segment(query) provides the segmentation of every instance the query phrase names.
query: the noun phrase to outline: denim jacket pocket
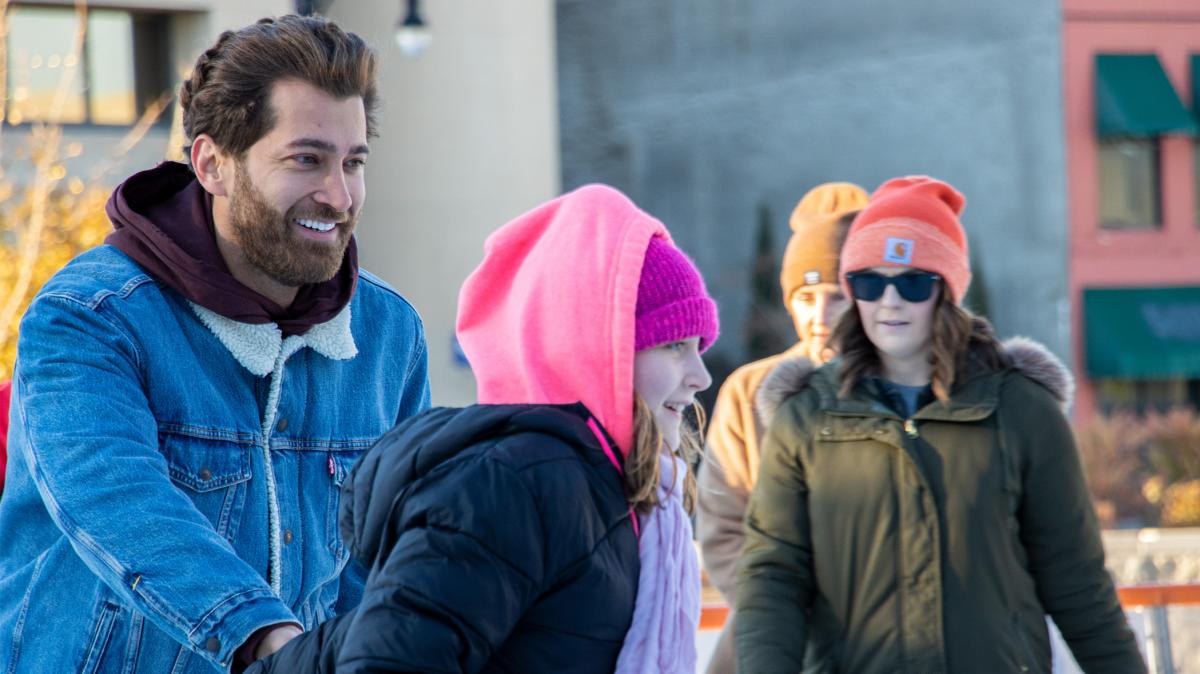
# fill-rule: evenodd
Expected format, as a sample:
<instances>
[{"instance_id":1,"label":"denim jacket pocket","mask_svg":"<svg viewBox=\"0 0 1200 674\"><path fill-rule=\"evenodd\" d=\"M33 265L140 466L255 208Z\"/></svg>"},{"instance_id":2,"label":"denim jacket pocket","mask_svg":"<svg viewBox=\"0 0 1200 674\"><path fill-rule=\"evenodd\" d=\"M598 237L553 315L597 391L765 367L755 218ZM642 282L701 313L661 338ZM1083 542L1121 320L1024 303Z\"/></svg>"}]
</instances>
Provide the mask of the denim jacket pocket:
<instances>
[{"instance_id":1,"label":"denim jacket pocket","mask_svg":"<svg viewBox=\"0 0 1200 674\"><path fill-rule=\"evenodd\" d=\"M79 671L84 674L89 674L100 671L109 647L115 622L120 612L120 607L108 601L104 601L100 605L98 613L93 623L93 630Z\"/></svg>"},{"instance_id":2,"label":"denim jacket pocket","mask_svg":"<svg viewBox=\"0 0 1200 674\"><path fill-rule=\"evenodd\" d=\"M248 482L251 478L251 444L178 433L160 433L160 448L168 464L170 477L191 499L196 508L209 519L217 533L231 541L236 534L236 516L244 506Z\"/></svg>"},{"instance_id":3,"label":"denim jacket pocket","mask_svg":"<svg viewBox=\"0 0 1200 674\"><path fill-rule=\"evenodd\" d=\"M335 451L329 453L329 461L330 471L333 482L327 509L327 538L330 550L337 558L340 566L348 557L348 552L341 537L339 525L339 508L341 488L363 450Z\"/></svg>"}]
</instances>

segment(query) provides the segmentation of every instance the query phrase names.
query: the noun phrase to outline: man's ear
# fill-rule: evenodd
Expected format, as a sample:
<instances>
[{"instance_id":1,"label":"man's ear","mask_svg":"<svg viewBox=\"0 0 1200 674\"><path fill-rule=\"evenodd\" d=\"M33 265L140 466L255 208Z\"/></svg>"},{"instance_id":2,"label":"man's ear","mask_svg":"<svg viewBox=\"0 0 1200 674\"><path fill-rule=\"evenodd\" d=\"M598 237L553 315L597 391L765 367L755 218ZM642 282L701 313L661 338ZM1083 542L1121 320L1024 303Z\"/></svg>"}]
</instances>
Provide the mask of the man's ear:
<instances>
[{"instance_id":1,"label":"man's ear","mask_svg":"<svg viewBox=\"0 0 1200 674\"><path fill-rule=\"evenodd\" d=\"M223 152L208 134L200 134L193 141L191 148L191 165L198 180L204 189L214 196L228 197L233 190L235 166L231 156Z\"/></svg>"}]
</instances>

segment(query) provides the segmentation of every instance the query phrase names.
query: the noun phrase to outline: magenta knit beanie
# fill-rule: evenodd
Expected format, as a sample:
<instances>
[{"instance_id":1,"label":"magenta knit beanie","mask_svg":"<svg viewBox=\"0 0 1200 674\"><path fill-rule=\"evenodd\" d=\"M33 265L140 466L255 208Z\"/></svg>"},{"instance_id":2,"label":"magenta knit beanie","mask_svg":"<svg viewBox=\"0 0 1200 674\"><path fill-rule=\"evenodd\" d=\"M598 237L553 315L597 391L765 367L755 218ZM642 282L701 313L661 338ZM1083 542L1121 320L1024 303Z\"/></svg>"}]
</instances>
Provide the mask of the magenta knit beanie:
<instances>
[{"instance_id":1,"label":"magenta knit beanie","mask_svg":"<svg viewBox=\"0 0 1200 674\"><path fill-rule=\"evenodd\" d=\"M718 338L719 324L716 304L707 293L702 277L694 264L684 253L662 238L653 237L647 249L639 281L635 318L636 322L635 352L664 344L693 337L700 337L699 349L702 353Z\"/></svg>"}]
</instances>

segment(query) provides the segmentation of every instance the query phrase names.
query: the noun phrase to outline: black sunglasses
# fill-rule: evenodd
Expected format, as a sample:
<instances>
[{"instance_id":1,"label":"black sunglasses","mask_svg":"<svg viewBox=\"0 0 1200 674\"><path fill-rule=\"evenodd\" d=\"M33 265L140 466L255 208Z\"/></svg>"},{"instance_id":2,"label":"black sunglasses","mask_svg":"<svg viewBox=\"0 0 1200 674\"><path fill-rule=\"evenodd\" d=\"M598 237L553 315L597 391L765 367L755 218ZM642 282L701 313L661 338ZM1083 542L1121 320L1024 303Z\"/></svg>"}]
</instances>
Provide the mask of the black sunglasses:
<instances>
[{"instance_id":1,"label":"black sunglasses","mask_svg":"<svg viewBox=\"0 0 1200 674\"><path fill-rule=\"evenodd\" d=\"M909 271L892 277L871 271L847 273L847 277L852 295L856 299L866 301L876 301L883 295L888 285L894 285L901 298L909 302L923 302L929 299L940 278L938 274L922 271Z\"/></svg>"}]
</instances>

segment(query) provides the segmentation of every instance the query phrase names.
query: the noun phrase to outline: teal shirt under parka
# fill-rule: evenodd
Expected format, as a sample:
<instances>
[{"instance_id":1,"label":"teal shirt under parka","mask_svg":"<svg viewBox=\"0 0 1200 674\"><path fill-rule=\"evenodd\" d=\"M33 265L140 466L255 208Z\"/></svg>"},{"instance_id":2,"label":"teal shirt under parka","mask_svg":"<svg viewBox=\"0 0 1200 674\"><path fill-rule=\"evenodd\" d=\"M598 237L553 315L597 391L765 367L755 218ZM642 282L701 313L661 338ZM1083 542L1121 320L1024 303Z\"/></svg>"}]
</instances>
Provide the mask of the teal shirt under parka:
<instances>
[{"instance_id":1,"label":"teal shirt under parka","mask_svg":"<svg viewBox=\"0 0 1200 674\"><path fill-rule=\"evenodd\" d=\"M1051 653L1045 615L1051 615L1085 672L1138 673L1146 670L1104 564L1104 553L1072 433L1060 407L1071 385L1064 367L1039 345L1022 340L1007 342L1005 352L1014 365L997 371L978 368L955 387L947 404L934 400L905 420L879 398L878 388L862 382L844 398L837 397L837 359L814 371L803 366L772 375L765 384L789 393L769 424L759 478L749 503L737 595L737 649L741 674L813 672L893 673L1002 672L1051 672Z\"/></svg>"}]
</instances>

